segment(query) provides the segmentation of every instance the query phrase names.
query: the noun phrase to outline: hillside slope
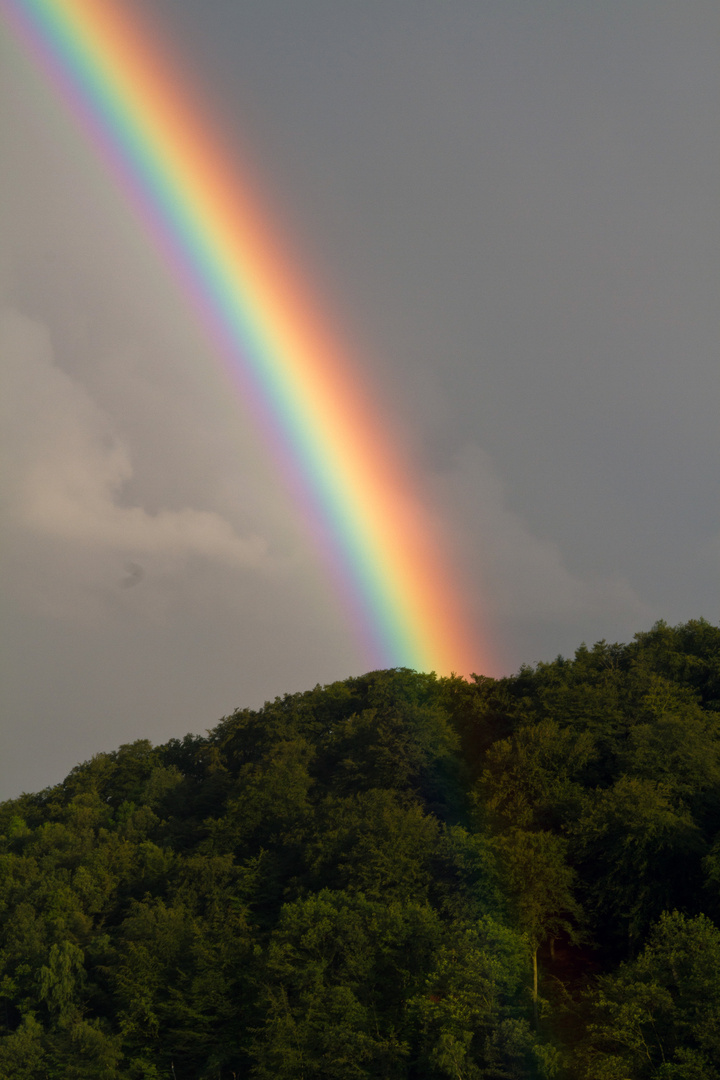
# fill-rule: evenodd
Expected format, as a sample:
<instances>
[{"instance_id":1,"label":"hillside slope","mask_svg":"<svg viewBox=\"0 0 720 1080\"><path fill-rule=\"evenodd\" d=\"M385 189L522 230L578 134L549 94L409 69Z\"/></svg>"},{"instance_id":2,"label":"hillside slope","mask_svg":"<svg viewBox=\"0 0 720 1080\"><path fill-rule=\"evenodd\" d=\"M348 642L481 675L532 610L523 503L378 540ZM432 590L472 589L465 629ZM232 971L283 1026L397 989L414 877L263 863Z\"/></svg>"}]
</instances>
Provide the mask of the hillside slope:
<instances>
[{"instance_id":1,"label":"hillside slope","mask_svg":"<svg viewBox=\"0 0 720 1080\"><path fill-rule=\"evenodd\" d=\"M704 1078L720 1073L720 629L699 620L673 629L660 624L627 645L599 645L499 681L478 677L471 683L401 670L375 672L232 714L205 737L190 736L156 747L142 740L79 765L61 785L0 805L0 1078L138 1078L434 1078L453 1077Z\"/></svg>"}]
</instances>

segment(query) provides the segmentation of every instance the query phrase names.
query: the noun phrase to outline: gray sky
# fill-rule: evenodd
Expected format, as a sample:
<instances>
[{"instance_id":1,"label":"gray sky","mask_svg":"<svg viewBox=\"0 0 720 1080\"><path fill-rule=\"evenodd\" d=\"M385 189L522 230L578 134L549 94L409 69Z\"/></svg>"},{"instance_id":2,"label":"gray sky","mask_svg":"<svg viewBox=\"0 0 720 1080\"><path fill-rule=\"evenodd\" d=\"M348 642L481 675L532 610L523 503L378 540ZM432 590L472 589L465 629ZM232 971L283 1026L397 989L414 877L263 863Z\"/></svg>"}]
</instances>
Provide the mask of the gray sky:
<instances>
[{"instance_id":1,"label":"gray sky","mask_svg":"<svg viewBox=\"0 0 720 1080\"><path fill-rule=\"evenodd\" d=\"M490 632L497 675L598 639L626 640L661 617L672 623L703 616L717 623L720 570L720 363L718 305L720 9L712 0L432 0L148 0L143 4L182 56L189 84L202 87L234 149L262 178L280 226L330 314L356 348L422 470L427 504L448 523L472 610ZM232 709L363 671L354 638L240 400L229 397L212 353L151 245L64 110L6 35L2 48L2 475L2 739L0 799L56 782L78 761L140 736L158 741L211 727Z\"/></svg>"}]
</instances>

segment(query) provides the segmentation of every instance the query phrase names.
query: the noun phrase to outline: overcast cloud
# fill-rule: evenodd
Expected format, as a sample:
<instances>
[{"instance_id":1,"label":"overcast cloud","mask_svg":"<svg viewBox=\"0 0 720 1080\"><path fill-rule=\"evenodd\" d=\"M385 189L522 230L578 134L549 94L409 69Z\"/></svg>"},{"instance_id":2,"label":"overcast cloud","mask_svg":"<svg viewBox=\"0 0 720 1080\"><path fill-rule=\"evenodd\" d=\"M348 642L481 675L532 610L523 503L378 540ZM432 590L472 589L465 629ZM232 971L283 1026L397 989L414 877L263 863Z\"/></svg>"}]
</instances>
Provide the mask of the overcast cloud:
<instances>
[{"instance_id":1,"label":"overcast cloud","mask_svg":"<svg viewBox=\"0 0 720 1080\"><path fill-rule=\"evenodd\" d=\"M429 507L447 521L469 599L497 675L598 639L625 640L661 617L672 623L703 616L717 623L720 579L720 337L717 311L720 168L720 10L711 0L474 0L470 2L289 0L148 0L145 4L226 130L228 146L261 177L280 226L336 326L340 325L421 468ZM0 798L56 782L79 760L140 736L158 741L209 727L234 708L364 671L364 657L241 399L228 392L216 360L148 240L68 116L6 34L0 64L3 161L0 293L2 346L3 684Z\"/></svg>"}]
</instances>

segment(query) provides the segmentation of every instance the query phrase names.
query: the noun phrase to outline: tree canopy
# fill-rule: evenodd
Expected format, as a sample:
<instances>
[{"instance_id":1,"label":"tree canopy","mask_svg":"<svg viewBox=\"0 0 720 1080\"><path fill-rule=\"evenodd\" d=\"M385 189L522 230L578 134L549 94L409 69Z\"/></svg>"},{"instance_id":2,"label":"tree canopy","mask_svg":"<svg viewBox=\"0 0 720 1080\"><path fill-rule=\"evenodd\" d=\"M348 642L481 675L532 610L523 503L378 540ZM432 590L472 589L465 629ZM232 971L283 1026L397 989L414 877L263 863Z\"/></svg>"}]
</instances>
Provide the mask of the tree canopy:
<instances>
[{"instance_id":1,"label":"tree canopy","mask_svg":"<svg viewBox=\"0 0 720 1080\"><path fill-rule=\"evenodd\" d=\"M710 1080L720 1073L720 630L700 619L675 628L660 623L625 646L600 643L496 681L479 675L470 682L400 669L374 672L232 713L206 734L154 745L143 739L78 765L60 785L0 805L0 1080L200 1080L388 1077L420 1080L553 1077L583 1080Z\"/></svg>"}]
</instances>

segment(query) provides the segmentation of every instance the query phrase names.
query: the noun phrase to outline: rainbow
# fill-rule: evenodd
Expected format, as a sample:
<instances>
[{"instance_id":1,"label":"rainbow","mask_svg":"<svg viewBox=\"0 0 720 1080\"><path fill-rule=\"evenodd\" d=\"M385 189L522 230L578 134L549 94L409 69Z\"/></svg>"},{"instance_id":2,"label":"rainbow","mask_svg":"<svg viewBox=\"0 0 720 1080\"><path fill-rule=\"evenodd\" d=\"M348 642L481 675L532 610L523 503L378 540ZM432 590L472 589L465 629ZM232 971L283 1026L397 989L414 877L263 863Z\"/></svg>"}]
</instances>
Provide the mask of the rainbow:
<instances>
[{"instance_id":1,"label":"rainbow","mask_svg":"<svg viewBox=\"0 0 720 1080\"><path fill-rule=\"evenodd\" d=\"M364 660L374 666L401 666L467 675L486 659L443 550L438 524L423 506L412 472L379 416L376 400L312 301L299 273L281 247L265 210L195 102L188 98L178 71L165 55L158 37L125 0L0 0L0 6L16 37L69 107L141 218L198 315L236 389L250 405L310 529L364 652Z\"/></svg>"}]
</instances>

